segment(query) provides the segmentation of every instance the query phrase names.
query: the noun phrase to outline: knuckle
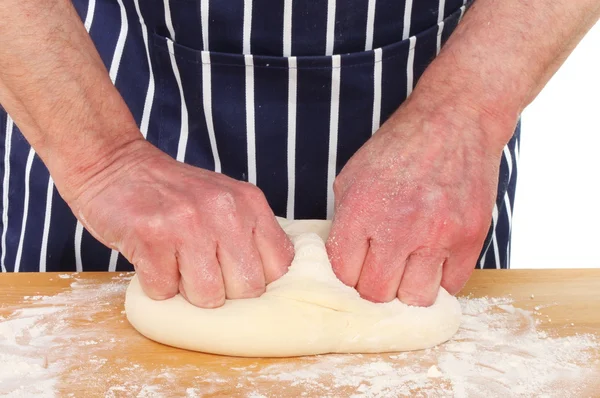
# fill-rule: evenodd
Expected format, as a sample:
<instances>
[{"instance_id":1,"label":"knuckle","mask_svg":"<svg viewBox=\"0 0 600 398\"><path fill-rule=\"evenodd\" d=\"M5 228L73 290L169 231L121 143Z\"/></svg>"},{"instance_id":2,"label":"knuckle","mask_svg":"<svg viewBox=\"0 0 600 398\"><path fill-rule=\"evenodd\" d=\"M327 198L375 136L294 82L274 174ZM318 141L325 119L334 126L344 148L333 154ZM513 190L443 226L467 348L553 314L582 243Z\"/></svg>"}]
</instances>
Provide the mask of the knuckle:
<instances>
[{"instance_id":1,"label":"knuckle","mask_svg":"<svg viewBox=\"0 0 600 398\"><path fill-rule=\"evenodd\" d=\"M450 201L450 195L448 191L438 187L419 186L418 189L419 195L419 199L422 206L432 209L440 210L445 209Z\"/></svg>"},{"instance_id":2,"label":"knuckle","mask_svg":"<svg viewBox=\"0 0 600 398\"><path fill-rule=\"evenodd\" d=\"M232 191L224 190L226 191L221 191L215 194L213 201L215 208L218 212L229 213L235 213L237 209L236 201L235 196Z\"/></svg>"},{"instance_id":3,"label":"knuckle","mask_svg":"<svg viewBox=\"0 0 600 398\"><path fill-rule=\"evenodd\" d=\"M136 218L133 225L132 231L134 234L137 241L153 242L162 239L167 228L167 222L165 218L162 214L146 214Z\"/></svg>"},{"instance_id":4,"label":"knuckle","mask_svg":"<svg viewBox=\"0 0 600 398\"><path fill-rule=\"evenodd\" d=\"M136 272L140 279L143 288L146 294L151 298L155 300L164 300L172 297L176 295L178 291L177 285L173 283L172 277L161 272L158 272L158 268L151 263L139 258L136 264Z\"/></svg>"},{"instance_id":5,"label":"knuckle","mask_svg":"<svg viewBox=\"0 0 600 398\"><path fill-rule=\"evenodd\" d=\"M261 263L253 260L251 263L243 264L238 268L229 269L223 276L226 289L227 298L233 299L250 298L254 298L260 296L265 290L265 281L266 281L263 268Z\"/></svg>"},{"instance_id":6,"label":"knuckle","mask_svg":"<svg viewBox=\"0 0 600 398\"><path fill-rule=\"evenodd\" d=\"M378 303L389 302L395 297L398 290L398 284L390 278L374 277L373 276L361 275L361 278L358 283L357 289L361 296L362 297L370 301Z\"/></svg>"},{"instance_id":7,"label":"knuckle","mask_svg":"<svg viewBox=\"0 0 600 398\"><path fill-rule=\"evenodd\" d=\"M343 177L341 175L334 179L333 186L333 191L335 195L338 195L342 193L344 189L345 185L343 181Z\"/></svg>"},{"instance_id":8,"label":"knuckle","mask_svg":"<svg viewBox=\"0 0 600 398\"><path fill-rule=\"evenodd\" d=\"M197 290L201 296L205 298L205 300L212 301L217 301L225 297L223 285L220 281L214 280L204 280L199 283Z\"/></svg>"},{"instance_id":9,"label":"knuckle","mask_svg":"<svg viewBox=\"0 0 600 398\"><path fill-rule=\"evenodd\" d=\"M266 204L266 199L264 193L256 186L252 184L248 183L242 183L240 186L241 194L245 199L254 204Z\"/></svg>"},{"instance_id":10,"label":"knuckle","mask_svg":"<svg viewBox=\"0 0 600 398\"><path fill-rule=\"evenodd\" d=\"M466 273L463 275L457 274L456 272L448 276L444 275L441 285L447 292L453 295L459 293L468 281L470 273ZM469 270L473 269L472 265L470 265Z\"/></svg>"},{"instance_id":11,"label":"knuckle","mask_svg":"<svg viewBox=\"0 0 600 398\"><path fill-rule=\"evenodd\" d=\"M265 292L265 288L264 284L258 285L258 284L255 286L249 286L243 290L238 294L236 298L244 299L249 298L256 298L260 296Z\"/></svg>"},{"instance_id":12,"label":"knuckle","mask_svg":"<svg viewBox=\"0 0 600 398\"><path fill-rule=\"evenodd\" d=\"M325 247L329 257L331 263L334 268L339 265L341 261L340 254L340 245L336 235L331 235L331 234L325 243Z\"/></svg>"},{"instance_id":13,"label":"knuckle","mask_svg":"<svg viewBox=\"0 0 600 398\"><path fill-rule=\"evenodd\" d=\"M212 309L220 307L225 304L225 296L221 294L222 295L211 296L207 296L203 295L189 300L194 305L201 308Z\"/></svg>"},{"instance_id":14,"label":"knuckle","mask_svg":"<svg viewBox=\"0 0 600 398\"><path fill-rule=\"evenodd\" d=\"M446 240L446 237L452 240L458 240L469 244L477 242L484 236L490 223L481 215L470 212L464 213L459 215L448 211L443 211L433 215L430 219L428 226L429 234L434 240L441 239Z\"/></svg>"},{"instance_id":15,"label":"knuckle","mask_svg":"<svg viewBox=\"0 0 600 398\"><path fill-rule=\"evenodd\" d=\"M407 291L400 289L398 296L399 300L406 304L411 306L428 307L434 303L434 299L429 295L424 294L420 292L411 291Z\"/></svg>"},{"instance_id":16,"label":"knuckle","mask_svg":"<svg viewBox=\"0 0 600 398\"><path fill-rule=\"evenodd\" d=\"M431 218L429 226L431 232L431 236L437 239L446 235L460 232L460 224L456 222L450 217L446 214L438 214L440 215L435 215Z\"/></svg>"},{"instance_id":17,"label":"knuckle","mask_svg":"<svg viewBox=\"0 0 600 398\"><path fill-rule=\"evenodd\" d=\"M463 220L462 227L462 233L463 239L467 242L476 242L482 239L485 235L490 224L490 220L488 220L482 216L477 216L473 217L468 217Z\"/></svg>"},{"instance_id":18,"label":"knuckle","mask_svg":"<svg viewBox=\"0 0 600 398\"><path fill-rule=\"evenodd\" d=\"M186 292L190 302L196 306L204 308L215 308L224 304L225 300L225 295L223 287L216 279L210 278L205 278L201 280L192 281L188 284L184 283Z\"/></svg>"},{"instance_id":19,"label":"knuckle","mask_svg":"<svg viewBox=\"0 0 600 398\"><path fill-rule=\"evenodd\" d=\"M198 213L198 208L195 204L190 201L186 200L180 200L177 204L174 210L174 216L179 219L189 219L194 217Z\"/></svg>"},{"instance_id":20,"label":"knuckle","mask_svg":"<svg viewBox=\"0 0 600 398\"><path fill-rule=\"evenodd\" d=\"M274 267L270 267L265 273L265 283L268 284L273 282L277 280L287 273L289 266L291 262L291 259L288 261L277 263ZM266 285L265 288L266 290Z\"/></svg>"},{"instance_id":21,"label":"knuckle","mask_svg":"<svg viewBox=\"0 0 600 398\"><path fill-rule=\"evenodd\" d=\"M353 277L354 273L350 266L344 259L343 252L340 248L335 241L328 240L328 243L326 244L326 248L330 262L333 271L340 281L347 285L351 286L355 286L357 282Z\"/></svg>"},{"instance_id":22,"label":"knuckle","mask_svg":"<svg viewBox=\"0 0 600 398\"><path fill-rule=\"evenodd\" d=\"M385 292L382 291L384 290L378 289L367 289L363 287L363 288L359 289L359 292L362 298L375 303L382 303L390 301L386 296Z\"/></svg>"},{"instance_id":23,"label":"knuckle","mask_svg":"<svg viewBox=\"0 0 600 398\"><path fill-rule=\"evenodd\" d=\"M218 297L223 296L224 292L222 275L220 269L214 269L207 264L209 263L201 263L196 265L193 271L185 279L194 290L205 297Z\"/></svg>"}]
</instances>

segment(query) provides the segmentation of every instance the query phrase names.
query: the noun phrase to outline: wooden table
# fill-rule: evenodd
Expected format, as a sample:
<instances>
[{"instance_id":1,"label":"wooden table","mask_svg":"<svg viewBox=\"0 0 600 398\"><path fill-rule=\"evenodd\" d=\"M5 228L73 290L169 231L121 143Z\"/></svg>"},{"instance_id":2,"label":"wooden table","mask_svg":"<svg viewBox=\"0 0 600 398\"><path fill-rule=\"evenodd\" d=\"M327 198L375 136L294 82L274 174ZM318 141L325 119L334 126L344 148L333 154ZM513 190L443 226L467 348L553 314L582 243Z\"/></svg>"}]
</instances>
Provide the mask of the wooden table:
<instances>
[{"instance_id":1,"label":"wooden table","mask_svg":"<svg viewBox=\"0 0 600 398\"><path fill-rule=\"evenodd\" d=\"M39 364L39 374L16 368L16 374L27 374L19 381L13 377L8 387L0 381L0 395L20 386L22 390L31 392L35 383L40 383L40 391L54 391L57 396L93 397L212 396L268 397L275 396L342 396L375 393L380 389L381 396L460 396L462 387L455 381L435 377L436 368L427 372L444 354L445 347L411 353L370 355L342 355L284 359L251 359L222 357L186 351L155 343L138 334L127 322L123 309L124 293L131 274L101 273L82 274L0 274L0 377L20 355L25 363ZM600 336L600 270L513 270L509 271L476 271L460 296L475 298L486 296L507 298L512 306L531 312L538 323L532 327L554 339L585 333ZM600 396L600 384L588 372L583 387L574 392L575 396ZM587 367L600 374L600 354L597 346L588 350ZM404 384L393 384L394 389L385 389L391 375L408 381ZM464 396L476 396L468 388ZM2 356L3 352L14 355L8 359ZM340 381L347 369L348 380ZM411 369L411 375L405 374L403 369ZM350 380L361 375L364 380Z\"/></svg>"}]
</instances>

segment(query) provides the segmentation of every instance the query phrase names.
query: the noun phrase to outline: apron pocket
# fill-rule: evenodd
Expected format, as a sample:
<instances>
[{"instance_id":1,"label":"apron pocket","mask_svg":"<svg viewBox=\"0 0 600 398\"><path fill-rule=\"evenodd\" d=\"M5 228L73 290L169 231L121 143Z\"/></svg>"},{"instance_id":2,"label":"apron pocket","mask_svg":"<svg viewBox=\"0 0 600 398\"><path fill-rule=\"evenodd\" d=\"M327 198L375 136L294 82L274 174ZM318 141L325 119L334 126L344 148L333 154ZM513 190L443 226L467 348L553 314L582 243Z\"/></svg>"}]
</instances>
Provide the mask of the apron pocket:
<instances>
[{"instance_id":1,"label":"apron pocket","mask_svg":"<svg viewBox=\"0 0 600 398\"><path fill-rule=\"evenodd\" d=\"M403 102L426 67L436 55L438 47L444 40L444 32L454 29L462 13L461 8L440 23L410 38L372 51L324 56L276 57L201 51L184 46L156 33L152 37L152 54L154 69L157 73L157 101L161 116L159 147L175 158L200 167L221 172L234 178L255 183L263 190L276 214L286 215L286 207L292 194L296 218L325 218L327 203L331 198L331 177L337 174L352 155Z\"/></svg>"}]
</instances>

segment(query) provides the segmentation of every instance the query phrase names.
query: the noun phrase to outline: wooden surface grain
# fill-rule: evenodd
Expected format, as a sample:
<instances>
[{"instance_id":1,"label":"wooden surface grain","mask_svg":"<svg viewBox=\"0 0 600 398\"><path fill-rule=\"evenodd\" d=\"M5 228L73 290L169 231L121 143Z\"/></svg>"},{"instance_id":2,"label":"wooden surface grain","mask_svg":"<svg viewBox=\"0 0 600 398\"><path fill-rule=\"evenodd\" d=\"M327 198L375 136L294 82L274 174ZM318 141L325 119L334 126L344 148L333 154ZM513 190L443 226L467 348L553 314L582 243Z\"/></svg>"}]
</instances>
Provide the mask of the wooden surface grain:
<instances>
[{"instance_id":1,"label":"wooden surface grain","mask_svg":"<svg viewBox=\"0 0 600 398\"><path fill-rule=\"evenodd\" d=\"M55 337L38 351L32 351L32 355L42 355L44 365L55 375L57 396L145 396L314 396L319 395L344 396L356 393L366 387L330 384L324 393L313 385L308 385L305 377L302 383L296 383L285 373L295 373L322 360L335 368L336 361L358 365L380 359L402 361L410 361L416 358L390 355L321 356L306 358L262 359L231 358L186 351L158 344L141 336L128 324L123 309L125 289L131 274L102 273L68 274L0 274L0 321L24 317L27 310L50 308L48 316L40 317L29 335L16 337L16 343L24 346L45 332ZM554 337L575 336L579 334L600 335L600 270L511 270L507 271L476 271L460 295L475 298L484 296L510 298L513 307L534 312L538 323L536 327ZM579 395L593 397L600 387L592 381ZM441 378L439 391L441 396L447 396L452 387L444 386ZM599 353L595 352L591 356L600 375ZM411 396L419 389L415 390L407 389Z\"/></svg>"}]
</instances>

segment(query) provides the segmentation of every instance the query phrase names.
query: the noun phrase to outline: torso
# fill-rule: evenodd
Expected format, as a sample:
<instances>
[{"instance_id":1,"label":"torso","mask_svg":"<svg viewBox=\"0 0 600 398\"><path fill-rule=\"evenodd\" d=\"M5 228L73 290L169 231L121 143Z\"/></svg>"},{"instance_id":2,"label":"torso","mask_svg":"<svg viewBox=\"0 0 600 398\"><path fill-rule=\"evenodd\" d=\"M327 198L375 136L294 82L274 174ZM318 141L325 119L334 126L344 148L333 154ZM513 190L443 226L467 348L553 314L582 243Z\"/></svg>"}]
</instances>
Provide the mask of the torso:
<instances>
[{"instance_id":1,"label":"torso","mask_svg":"<svg viewBox=\"0 0 600 398\"><path fill-rule=\"evenodd\" d=\"M332 216L332 180L352 155L410 94L414 85L466 10L462 0L433 1L355 0L341 1L327 0L299 1L235 0L225 1L153 0L73 0L114 81L147 139L171 156L185 162L259 185L277 215L290 218L326 218ZM8 160L0 170L4 177L3 206L2 266L8 271L132 270L130 263L98 242L82 228L55 190L46 169L5 114L0 111L0 129L6 133L0 151ZM501 207L507 183L499 193ZM488 256L493 263L497 256Z\"/></svg>"}]
</instances>

